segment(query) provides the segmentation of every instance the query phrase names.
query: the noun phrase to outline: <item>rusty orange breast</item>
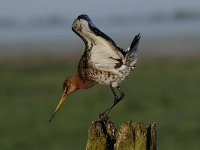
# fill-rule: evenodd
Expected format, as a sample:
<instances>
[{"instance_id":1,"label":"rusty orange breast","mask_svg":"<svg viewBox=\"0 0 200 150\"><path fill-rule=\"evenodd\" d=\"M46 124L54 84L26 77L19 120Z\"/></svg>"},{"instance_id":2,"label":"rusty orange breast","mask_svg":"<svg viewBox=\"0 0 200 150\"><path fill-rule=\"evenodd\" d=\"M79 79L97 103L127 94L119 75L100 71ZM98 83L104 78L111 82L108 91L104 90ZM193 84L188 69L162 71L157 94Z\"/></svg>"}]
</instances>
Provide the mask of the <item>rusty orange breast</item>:
<instances>
[{"instance_id":1,"label":"rusty orange breast","mask_svg":"<svg viewBox=\"0 0 200 150\"><path fill-rule=\"evenodd\" d=\"M94 85L95 83L90 81L86 79L81 79L79 75L77 74L75 75L70 77L68 80L73 84L79 89L86 89Z\"/></svg>"}]
</instances>

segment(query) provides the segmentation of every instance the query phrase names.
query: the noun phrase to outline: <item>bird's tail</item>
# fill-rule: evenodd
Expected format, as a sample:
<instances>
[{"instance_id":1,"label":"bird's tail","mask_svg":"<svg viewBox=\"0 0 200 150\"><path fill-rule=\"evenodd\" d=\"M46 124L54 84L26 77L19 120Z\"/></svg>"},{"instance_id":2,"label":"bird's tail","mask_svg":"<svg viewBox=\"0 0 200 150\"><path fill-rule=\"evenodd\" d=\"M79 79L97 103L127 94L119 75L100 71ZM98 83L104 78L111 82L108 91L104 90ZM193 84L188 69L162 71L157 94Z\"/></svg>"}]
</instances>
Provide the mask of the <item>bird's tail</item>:
<instances>
[{"instance_id":1,"label":"bird's tail","mask_svg":"<svg viewBox=\"0 0 200 150\"><path fill-rule=\"evenodd\" d=\"M134 66L137 60L137 57L139 52L138 45L141 37L139 33L138 35L135 36L130 46L126 51L125 49L126 56L125 54L126 62L129 66Z\"/></svg>"}]
</instances>

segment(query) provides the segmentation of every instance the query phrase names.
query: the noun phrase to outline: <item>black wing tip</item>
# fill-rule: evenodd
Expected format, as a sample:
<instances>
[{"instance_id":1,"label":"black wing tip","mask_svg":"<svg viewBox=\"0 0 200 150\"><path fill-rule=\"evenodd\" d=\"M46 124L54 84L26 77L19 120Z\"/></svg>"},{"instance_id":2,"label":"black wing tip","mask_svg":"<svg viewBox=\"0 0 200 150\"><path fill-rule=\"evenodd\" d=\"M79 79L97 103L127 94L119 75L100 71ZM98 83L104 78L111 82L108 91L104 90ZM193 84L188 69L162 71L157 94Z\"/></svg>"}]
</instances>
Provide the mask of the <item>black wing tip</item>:
<instances>
[{"instance_id":1,"label":"black wing tip","mask_svg":"<svg viewBox=\"0 0 200 150\"><path fill-rule=\"evenodd\" d=\"M90 20L89 16L86 14L82 14L78 16L77 19L81 19Z\"/></svg>"},{"instance_id":2,"label":"black wing tip","mask_svg":"<svg viewBox=\"0 0 200 150\"><path fill-rule=\"evenodd\" d=\"M141 37L140 33L138 33L134 38L131 44L130 49L131 49L137 44L138 44L139 41Z\"/></svg>"},{"instance_id":3,"label":"black wing tip","mask_svg":"<svg viewBox=\"0 0 200 150\"><path fill-rule=\"evenodd\" d=\"M139 41L141 37L141 34L139 32L134 38L132 43L135 43Z\"/></svg>"},{"instance_id":4,"label":"black wing tip","mask_svg":"<svg viewBox=\"0 0 200 150\"><path fill-rule=\"evenodd\" d=\"M140 40L141 36L141 34L139 33L133 38L139 40Z\"/></svg>"}]
</instances>

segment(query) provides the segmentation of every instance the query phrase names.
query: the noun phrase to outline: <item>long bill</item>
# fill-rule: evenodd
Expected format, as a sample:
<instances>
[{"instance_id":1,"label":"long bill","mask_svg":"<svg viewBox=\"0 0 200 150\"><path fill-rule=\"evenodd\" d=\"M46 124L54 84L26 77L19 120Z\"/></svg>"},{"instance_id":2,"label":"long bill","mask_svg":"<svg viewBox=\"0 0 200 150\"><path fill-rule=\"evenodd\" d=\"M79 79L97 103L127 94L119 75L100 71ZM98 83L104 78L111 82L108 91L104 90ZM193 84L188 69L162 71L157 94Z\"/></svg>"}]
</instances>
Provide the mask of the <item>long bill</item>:
<instances>
[{"instance_id":1,"label":"long bill","mask_svg":"<svg viewBox=\"0 0 200 150\"><path fill-rule=\"evenodd\" d=\"M56 108L52 114L50 119L49 120L50 123L55 116L58 110L59 109L66 98L67 96L66 92L67 88L66 87L59 102Z\"/></svg>"}]
</instances>

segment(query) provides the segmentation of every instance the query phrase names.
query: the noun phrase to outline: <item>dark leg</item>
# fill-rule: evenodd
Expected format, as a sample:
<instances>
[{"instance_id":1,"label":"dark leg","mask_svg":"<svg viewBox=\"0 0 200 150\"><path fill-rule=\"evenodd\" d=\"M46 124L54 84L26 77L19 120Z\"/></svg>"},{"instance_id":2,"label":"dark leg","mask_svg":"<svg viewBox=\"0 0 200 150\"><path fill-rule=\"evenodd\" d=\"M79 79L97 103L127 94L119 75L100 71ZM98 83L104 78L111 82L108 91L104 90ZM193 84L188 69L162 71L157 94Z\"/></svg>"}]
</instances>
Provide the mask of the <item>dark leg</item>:
<instances>
[{"instance_id":1,"label":"dark leg","mask_svg":"<svg viewBox=\"0 0 200 150\"><path fill-rule=\"evenodd\" d=\"M121 100L120 98L121 101L123 99L125 95L124 92L122 92L120 87L118 85L117 88L121 95L120 96Z\"/></svg>"},{"instance_id":2,"label":"dark leg","mask_svg":"<svg viewBox=\"0 0 200 150\"><path fill-rule=\"evenodd\" d=\"M120 97L118 97L113 87L112 86L111 84L110 86L111 90L114 96L114 101L112 105L102 113L99 115L100 120L102 120L106 119L108 114L117 103L123 99L125 95L121 90L119 86L117 86L117 88L120 93Z\"/></svg>"}]
</instances>

